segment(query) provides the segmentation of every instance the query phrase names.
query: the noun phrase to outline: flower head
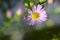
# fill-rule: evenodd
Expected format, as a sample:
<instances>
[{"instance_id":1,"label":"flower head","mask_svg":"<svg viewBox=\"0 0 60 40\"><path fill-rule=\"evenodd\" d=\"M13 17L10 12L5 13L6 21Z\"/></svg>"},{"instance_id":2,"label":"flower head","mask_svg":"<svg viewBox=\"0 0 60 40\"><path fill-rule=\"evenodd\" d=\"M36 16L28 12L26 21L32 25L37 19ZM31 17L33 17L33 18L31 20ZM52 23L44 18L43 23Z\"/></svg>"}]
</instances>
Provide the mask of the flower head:
<instances>
[{"instance_id":1,"label":"flower head","mask_svg":"<svg viewBox=\"0 0 60 40\"><path fill-rule=\"evenodd\" d=\"M22 8L18 8L20 9L17 9L16 14L18 16L22 15Z\"/></svg>"},{"instance_id":2,"label":"flower head","mask_svg":"<svg viewBox=\"0 0 60 40\"><path fill-rule=\"evenodd\" d=\"M42 23L42 22L47 20L47 15L45 10L44 9L43 7L42 9L42 5L38 4L40 5L35 6L35 4L32 8L32 12L30 9L26 9L28 13L27 20L27 22L31 25L38 25Z\"/></svg>"},{"instance_id":3,"label":"flower head","mask_svg":"<svg viewBox=\"0 0 60 40\"><path fill-rule=\"evenodd\" d=\"M48 3L51 4L55 1L53 0L48 0Z\"/></svg>"},{"instance_id":4,"label":"flower head","mask_svg":"<svg viewBox=\"0 0 60 40\"><path fill-rule=\"evenodd\" d=\"M9 10L7 12L7 17L10 18L12 17L12 12L13 11Z\"/></svg>"}]
</instances>

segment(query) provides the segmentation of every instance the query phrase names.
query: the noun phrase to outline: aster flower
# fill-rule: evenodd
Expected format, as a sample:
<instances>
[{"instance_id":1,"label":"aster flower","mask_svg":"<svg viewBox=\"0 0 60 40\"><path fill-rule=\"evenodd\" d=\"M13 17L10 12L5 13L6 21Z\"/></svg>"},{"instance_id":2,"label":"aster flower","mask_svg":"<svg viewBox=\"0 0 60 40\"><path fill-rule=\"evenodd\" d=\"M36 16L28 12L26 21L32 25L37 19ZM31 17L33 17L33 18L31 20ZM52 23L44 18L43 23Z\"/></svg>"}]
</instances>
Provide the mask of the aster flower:
<instances>
[{"instance_id":1,"label":"aster flower","mask_svg":"<svg viewBox=\"0 0 60 40\"><path fill-rule=\"evenodd\" d=\"M13 11L9 10L7 12L7 17L10 18L12 17L12 12Z\"/></svg>"},{"instance_id":2,"label":"aster flower","mask_svg":"<svg viewBox=\"0 0 60 40\"><path fill-rule=\"evenodd\" d=\"M47 15L45 10L44 9L43 7L42 9L42 5L38 4L40 5L35 6L35 4L32 8L32 10L26 8L27 12L28 12L27 21L29 25L40 25L42 22L47 20Z\"/></svg>"},{"instance_id":3,"label":"aster flower","mask_svg":"<svg viewBox=\"0 0 60 40\"><path fill-rule=\"evenodd\" d=\"M22 8L18 8L20 9L17 9L16 14L18 16L22 15Z\"/></svg>"},{"instance_id":4,"label":"aster flower","mask_svg":"<svg viewBox=\"0 0 60 40\"><path fill-rule=\"evenodd\" d=\"M48 0L48 3L51 4L55 1L53 0Z\"/></svg>"}]
</instances>

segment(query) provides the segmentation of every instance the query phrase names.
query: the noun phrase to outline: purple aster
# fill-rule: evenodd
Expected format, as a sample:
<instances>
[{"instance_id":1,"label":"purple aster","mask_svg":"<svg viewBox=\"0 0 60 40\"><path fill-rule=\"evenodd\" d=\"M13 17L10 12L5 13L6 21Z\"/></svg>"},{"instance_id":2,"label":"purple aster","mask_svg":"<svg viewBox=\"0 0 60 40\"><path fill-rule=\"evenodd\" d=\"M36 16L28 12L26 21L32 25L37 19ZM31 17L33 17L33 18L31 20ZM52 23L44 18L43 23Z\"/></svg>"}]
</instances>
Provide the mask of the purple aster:
<instances>
[{"instance_id":1,"label":"purple aster","mask_svg":"<svg viewBox=\"0 0 60 40\"><path fill-rule=\"evenodd\" d=\"M12 12L13 11L9 10L7 12L7 17L10 18L12 17Z\"/></svg>"},{"instance_id":2,"label":"purple aster","mask_svg":"<svg viewBox=\"0 0 60 40\"><path fill-rule=\"evenodd\" d=\"M44 9L43 7L42 9L42 5L38 4L40 5L35 6L35 4L32 8L32 10L28 9L26 9L28 13L27 20L28 24L31 25L38 25L42 23L42 22L47 20L47 15L45 10Z\"/></svg>"}]
</instances>

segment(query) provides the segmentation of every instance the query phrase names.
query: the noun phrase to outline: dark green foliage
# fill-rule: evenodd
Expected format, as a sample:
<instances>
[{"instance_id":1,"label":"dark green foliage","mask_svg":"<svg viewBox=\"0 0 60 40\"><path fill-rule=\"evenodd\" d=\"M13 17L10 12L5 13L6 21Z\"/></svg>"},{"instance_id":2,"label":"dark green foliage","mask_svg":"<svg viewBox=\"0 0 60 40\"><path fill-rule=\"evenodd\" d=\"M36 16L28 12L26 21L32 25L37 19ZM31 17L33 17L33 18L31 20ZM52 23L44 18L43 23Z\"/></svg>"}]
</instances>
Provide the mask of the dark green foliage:
<instances>
[{"instance_id":1,"label":"dark green foliage","mask_svg":"<svg viewBox=\"0 0 60 40\"><path fill-rule=\"evenodd\" d=\"M33 30L25 35L25 36L24 40L50 40L55 37L56 38L60 38L60 34L59 36L60 32L60 27L59 26L57 27L58 26L51 28L45 28L41 30ZM57 37L54 36L55 34L56 36Z\"/></svg>"},{"instance_id":2,"label":"dark green foliage","mask_svg":"<svg viewBox=\"0 0 60 40\"><path fill-rule=\"evenodd\" d=\"M4 35L4 34L0 32L0 40L10 40L10 37L12 36L8 35Z\"/></svg>"}]
</instances>

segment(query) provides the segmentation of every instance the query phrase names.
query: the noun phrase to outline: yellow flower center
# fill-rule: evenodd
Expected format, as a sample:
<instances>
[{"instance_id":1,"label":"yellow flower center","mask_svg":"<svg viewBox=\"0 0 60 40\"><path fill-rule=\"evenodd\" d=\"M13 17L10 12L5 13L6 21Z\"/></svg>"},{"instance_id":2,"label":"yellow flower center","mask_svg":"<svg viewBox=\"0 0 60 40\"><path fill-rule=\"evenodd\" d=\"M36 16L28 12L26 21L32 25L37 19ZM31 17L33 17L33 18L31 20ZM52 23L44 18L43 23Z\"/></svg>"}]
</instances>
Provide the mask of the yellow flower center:
<instances>
[{"instance_id":1,"label":"yellow flower center","mask_svg":"<svg viewBox=\"0 0 60 40\"><path fill-rule=\"evenodd\" d=\"M39 14L37 12L33 12L31 15L32 19L36 19L39 18Z\"/></svg>"}]
</instances>

